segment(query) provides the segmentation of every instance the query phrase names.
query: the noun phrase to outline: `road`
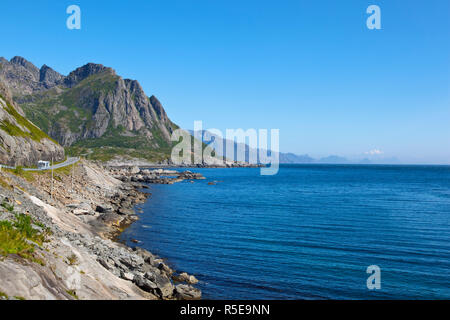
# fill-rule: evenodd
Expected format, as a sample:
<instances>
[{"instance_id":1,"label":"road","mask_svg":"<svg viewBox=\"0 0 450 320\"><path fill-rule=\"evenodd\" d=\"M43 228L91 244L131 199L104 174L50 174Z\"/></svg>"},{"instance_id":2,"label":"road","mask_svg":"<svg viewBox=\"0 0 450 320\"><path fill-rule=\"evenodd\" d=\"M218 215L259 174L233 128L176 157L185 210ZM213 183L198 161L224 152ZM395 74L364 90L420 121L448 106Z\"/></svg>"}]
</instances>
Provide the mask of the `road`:
<instances>
[{"instance_id":1,"label":"road","mask_svg":"<svg viewBox=\"0 0 450 320\"><path fill-rule=\"evenodd\" d=\"M24 171L44 171L48 170L61 168L72 165L79 161L81 159L78 157L68 157L64 162L57 164L54 165L47 168L40 169L34 168L23 168Z\"/></svg>"}]
</instances>

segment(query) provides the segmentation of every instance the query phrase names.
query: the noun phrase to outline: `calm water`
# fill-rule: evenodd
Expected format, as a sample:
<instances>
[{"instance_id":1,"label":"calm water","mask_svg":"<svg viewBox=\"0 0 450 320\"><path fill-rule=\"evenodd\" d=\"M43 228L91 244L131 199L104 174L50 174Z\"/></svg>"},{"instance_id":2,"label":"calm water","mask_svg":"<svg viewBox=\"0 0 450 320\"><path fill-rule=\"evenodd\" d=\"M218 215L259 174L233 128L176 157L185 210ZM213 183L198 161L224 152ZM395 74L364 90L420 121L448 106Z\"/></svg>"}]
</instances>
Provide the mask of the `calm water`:
<instances>
[{"instance_id":1,"label":"calm water","mask_svg":"<svg viewBox=\"0 0 450 320\"><path fill-rule=\"evenodd\" d=\"M143 207L141 219L122 234L123 240L138 239L142 241L141 246L165 258L176 269L196 275L205 299L381 299L450 298L450 166L357 166L335 165L297 165L282 167L277 176L259 176L259 169L197 169L209 179L193 183L185 182L173 185L150 185L151 199ZM377 264L381 269L381 290L369 291L366 286L366 267ZM207 185L207 181L220 181L215 185Z\"/></svg>"}]
</instances>

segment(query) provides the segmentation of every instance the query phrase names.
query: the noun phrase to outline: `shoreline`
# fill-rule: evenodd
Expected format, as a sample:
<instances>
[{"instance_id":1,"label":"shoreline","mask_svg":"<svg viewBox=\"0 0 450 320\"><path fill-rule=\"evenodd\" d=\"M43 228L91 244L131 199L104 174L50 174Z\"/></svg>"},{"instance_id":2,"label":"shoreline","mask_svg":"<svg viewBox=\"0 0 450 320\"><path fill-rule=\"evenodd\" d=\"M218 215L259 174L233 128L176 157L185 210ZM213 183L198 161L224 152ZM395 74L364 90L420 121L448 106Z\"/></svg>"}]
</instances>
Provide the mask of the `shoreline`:
<instances>
[{"instance_id":1,"label":"shoreline","mask_svg":"<svg viewBox=\"0 0 450 320\"><path fill-rule=\"evenodd\" d=\"M178 168L182 169L205 168L259 168L267 166L263 164L253 164L245 162L229 161L213 164L198 163L196 164L174 164L169 161L165 162L154 163L144 159L129 159L115 158L117 159L110 160L103 164L105 166L109 168L117 168L124 169L132 167L137 167L145 169L169 169Z\"/></svg>"},{"instance_id":2,"label":"shoreline","mask_svg":"<svg viewBox=\"0 0 450 320\"><path fill-rule=\"evenodd\" d=\"M116 224L109 225L110 231L103 235L110 240L118 244L131 249L136 252L152 265L156 265L158 269L165 273L174 284L181 283L175 289L177 299L182 300L197 300L201 299L201 290L191 286L199 282L194 276L184 272L178 272L172 269L165 263L166 259L154 254L147 250L140 247L138 241L135 246L130 246L126 243L119 240L122 233L140 218L136 212L136 206L147 202L151 196L150 192L143 192L142 189L151 189L147 184L172 184L188 180L205 180L206 178L200 174L187 171L166 170L160 169L150 170L146 168L139 168L135 166L128 166L118 171L110 167L106 169L111 173L114 178L120 180L126 187L131 189L136 195L130 198L130 194L123 199L130 202L131 206L123 208L128 212L124 216L123 220ZM148 285L143 278L143 283L140 283L134 279L133 281L142 289L148 289ZM157 291L161 291L158 287Z\"/></svg>"},{"instance_id":3,"label":"shoreline","mask_svg":"<svg viewBox=\"0 0 450 320\"><path fill-rule=\"evenodd\" d=\"M131 179L132 169L122 172L127 178L122 181L115 178L110 170L83 159L76 167L75 180L71 181L70 172L55 173L54 189L50 189L49 174L35 174L32 182L8 172L0 173L0 220L14 221L16 214L31 216L32 227L38 229L42 226L52 231L44 243L34 245L34 252L30 258L10 254L0 260L0 279L16 279L8 282L0 280L0 291L7 297L19 296L28 299L136 299L195 300L201 298L201 291L193 286L199 281L187 273L174 271L165 263L164 259L142 248L129 246L117 240L121 233L140 217L135 211L136 206L148 200L149 194L140 190L149 187ZM187 179L202 178L188 173L176 173L173 179L177 182ZM169 183L164 178L155 176L153 183ZM11 215L5 208L14 207ZM34 279L35 285L30 284L29 279ZM43 261L38 264L32 261ZM52 286L45 285L50 282ZM74 191L70 192L72 186Z\"/></svg>"}]
</instances>

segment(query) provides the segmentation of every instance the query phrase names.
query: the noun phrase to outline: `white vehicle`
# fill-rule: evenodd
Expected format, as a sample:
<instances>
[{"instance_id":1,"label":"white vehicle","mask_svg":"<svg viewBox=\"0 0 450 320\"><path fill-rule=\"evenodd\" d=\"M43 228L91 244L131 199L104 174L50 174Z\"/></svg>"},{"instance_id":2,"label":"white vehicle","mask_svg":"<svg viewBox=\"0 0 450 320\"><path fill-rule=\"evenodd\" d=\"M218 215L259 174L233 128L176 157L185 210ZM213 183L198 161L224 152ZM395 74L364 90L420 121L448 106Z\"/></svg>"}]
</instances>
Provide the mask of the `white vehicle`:
<instances>
[{"instance_id":1,"label":"white vehicle","mask_svg":"<svg viewBox=\"0 0 450 320\"><path fill-rule=\"evenodd\" d=\"M48 161L44 161L40 160L39 162L38 160L38 169L45 169L50 168L50 162Z\"/></svg>"}]
</instances>

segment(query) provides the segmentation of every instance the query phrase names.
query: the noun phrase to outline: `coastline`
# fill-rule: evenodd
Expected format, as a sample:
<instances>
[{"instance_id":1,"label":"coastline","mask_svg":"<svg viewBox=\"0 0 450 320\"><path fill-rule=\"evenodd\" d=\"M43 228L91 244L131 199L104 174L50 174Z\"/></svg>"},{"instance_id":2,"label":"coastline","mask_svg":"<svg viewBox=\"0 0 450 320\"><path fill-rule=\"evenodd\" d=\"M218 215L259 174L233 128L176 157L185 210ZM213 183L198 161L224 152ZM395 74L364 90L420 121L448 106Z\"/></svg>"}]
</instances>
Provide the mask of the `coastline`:
<instances>
[{"instance_id":1,"label":"coastline","mask_svg":"<svg viewBox=\"0 0 450 320\"><path fill-rule=\"evenodd\" d=\"M117 157L113 159L106 162L105 165L106 167L120 169L124 169L132 167L138 167L144 169L158 169L189 168L259 168L266 166L263 164L253 164L245 162L231 161L220 162L213 164L200 163L194 164L175 164L170 161L164 161L155 163L144 159L126 159L121 157Z\"/></svg>"},{"instance_id":2,"label":"coastline","mask_svg":"<svg viewBox=\"0 0 450 320\"><path fill-rule=\"evenodd\" d=\"M0 260L0 279L14 279L14 281L0 280L1 298L48 299L158 299L168 300L201 299L201 291L193 286L199 281L188 273L172 270L162 258L138 247L130 247L118 242L117 238L123 230L139 219L134 209L137 204L147 201L149 194L140 190L147 187L136 180L136 168L123 169L119 175L113 175L109 169L83 159L75 168L73 179L71 170L62 170L55 173L54 186L50 187L49 174L36 174L29 182L26 178L7 172L0 173L0 219L13 222L17 215L28 215L31 219L33 228L50 230L43 243L34 243L33 254L25 258L19 254L8 254ZM188 172L173 174L173 183L188 179L202 179ZM154 176L154 183L170 183L156 174L147 176L147 182ZM4 208L13 208L10 212Z\"/></svg>"}]
</instances>

